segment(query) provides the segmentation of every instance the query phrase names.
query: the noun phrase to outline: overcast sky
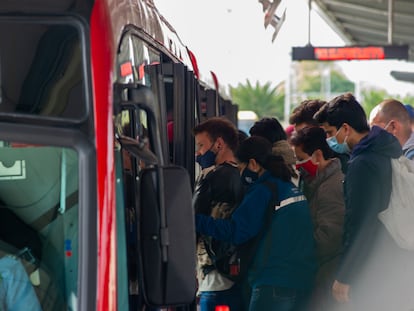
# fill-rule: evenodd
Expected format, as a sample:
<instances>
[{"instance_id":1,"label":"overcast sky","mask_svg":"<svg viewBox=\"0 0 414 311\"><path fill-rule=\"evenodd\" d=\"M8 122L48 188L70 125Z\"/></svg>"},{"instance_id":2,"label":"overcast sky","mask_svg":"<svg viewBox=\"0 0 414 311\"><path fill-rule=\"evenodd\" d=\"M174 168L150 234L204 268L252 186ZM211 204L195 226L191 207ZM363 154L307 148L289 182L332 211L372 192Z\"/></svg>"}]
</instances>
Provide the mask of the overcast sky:
<instances>
[{"instance_id":1,"label":"overcast sky","mask_svg":"<svg viewBox=\"0 0 414 311\"><path fill-rule=\"evenodd\" d=\"M256 0L211 0L207 1L195 0L154 0L159 10L173 26L182 40L196 56L201 71L207 76L210 70L215 72L221 85L230 85L235 86L239 83L244 84L248 78L254 84L257 80L262 84L269 82L275 85L287 78L291 61L290 54L292 46L305 46L308 42L308 19L307 0L285 0L288 6L286 20L275 41L272 43L273 27L264 28L264 15L261 4ZM396 61L343 61L338 63L348 78L355 82L367 83L381 87L386 88L389 93L405 95L408 91L414 95L413 84L409 83L396 82L389 74L390 70L403 70L414 71L414 65ZM343 45L343 41L314 13L311 17L311 43L315 46L330 46Z\"/></svg>"}]
</instances>

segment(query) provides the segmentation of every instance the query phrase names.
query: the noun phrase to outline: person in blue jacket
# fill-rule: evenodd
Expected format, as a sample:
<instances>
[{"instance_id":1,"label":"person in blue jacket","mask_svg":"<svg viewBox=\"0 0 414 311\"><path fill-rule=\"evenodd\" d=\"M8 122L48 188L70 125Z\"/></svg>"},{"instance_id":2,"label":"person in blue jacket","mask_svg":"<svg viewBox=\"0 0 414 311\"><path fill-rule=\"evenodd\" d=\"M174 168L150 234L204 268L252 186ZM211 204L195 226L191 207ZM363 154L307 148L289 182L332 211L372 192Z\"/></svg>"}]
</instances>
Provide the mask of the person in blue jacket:
<instances>
[{"instance_id":1,"label":"person in blue jacket","mask_svg":"<svg viewBox=\"0 0 414 311\"><path fill-rule=\"evenodd\" d=\"M272 208L271 221L269 226L258 243L252 262L248 270L248 280L252 289L249 310L254 311L276 311L305 310L306 301L314 280L316 265L312 220L306 199L296 186L290 181L291 174L282 157L273 155L271 151L271 143L261 137L253 136L246 139L240 146L236 155L241 173L242 181L250 184L246 193L240 205L233 213L230 219L215 219L206 215L196 215L196 226L197 232L237 245L242 244L258 236L266 222L269 207L273 198L272 190L265 183L271 182L276 185L278 197L275 204Z\"/></svg>"}]
</instances>

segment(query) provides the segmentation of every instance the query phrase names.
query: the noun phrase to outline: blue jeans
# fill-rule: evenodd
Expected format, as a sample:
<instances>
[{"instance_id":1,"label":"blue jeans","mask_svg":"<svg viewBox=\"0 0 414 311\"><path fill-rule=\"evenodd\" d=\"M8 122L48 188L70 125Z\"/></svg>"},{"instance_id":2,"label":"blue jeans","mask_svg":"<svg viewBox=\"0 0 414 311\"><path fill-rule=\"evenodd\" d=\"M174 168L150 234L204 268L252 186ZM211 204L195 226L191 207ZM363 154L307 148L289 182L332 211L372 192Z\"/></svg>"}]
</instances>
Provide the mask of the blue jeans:
<instances>
[{"instance_id":1,"label":"blue jeans","mask_svg":"<svg viewBox=\"0 0 414 311\"><path fill-rule=\"evenodd\" d=\"M293 311L306 310L306 305L308 294L304 291L299 290L280 287L266 286L253 287L252 291L249 309L249 311Z\"/></svg>"},{"instance_id":2,"label":"blue jeans","mask_svg":"<svg viewBox=\"0 0 414 311\"><path fill-rule=\"evenodd\" d=\"M208 291L200 293L200 299L199 303L200 307L200 311L215 311L215 307L218 305L227 305L231 311L238 311L242 310L241 289L236 285L231 288L227 290L221 291Z\"/></svg>"}]
</instances>

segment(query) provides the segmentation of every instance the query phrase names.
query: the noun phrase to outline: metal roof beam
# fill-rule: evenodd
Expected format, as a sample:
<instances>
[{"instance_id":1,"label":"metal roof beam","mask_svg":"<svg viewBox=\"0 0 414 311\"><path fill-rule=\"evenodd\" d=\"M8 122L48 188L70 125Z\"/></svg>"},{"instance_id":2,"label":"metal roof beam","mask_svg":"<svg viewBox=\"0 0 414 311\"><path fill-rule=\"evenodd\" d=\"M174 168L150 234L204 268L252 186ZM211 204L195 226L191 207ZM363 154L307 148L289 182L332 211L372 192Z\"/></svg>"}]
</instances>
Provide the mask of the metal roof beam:
<instances>
[{"instance_id":1,"label":"metal roof beam","mask_svg":"<svg viewBox=\"0 0 414 311\"><path fill-rule=\"evenodd\" d=\"M368 7L361 2L363 4L357 4L345 2L334 0L323 0L325 6L328 5L333 6L337 8L340 8L348 10L359 11L359 12L373 14L378 15L378 14L382 15L387 16L388 12L388 8L387 7L383 8L385 9Z\"/></svg>"},{"instance_id":2,"label":"metal roof beam","mask_svg":"<svg viewBox=\"0 0 414 311\"><path fill-rule=\"evenodd\" d=\"M329 11L321 0L313 0L313 8L318 14L328 25L328 26L336 32L346 44L351 44L356 43L354 39L346 30L330 11Z\"/></svg>"},{"instance_id":3,"label":"metal roof beam","mask_svg":"<svg viewBox=\"0 0 414 311\"><path fill-rule=\"evenodd\" d=\"M346 25L353 23L359 26L364 25L364 26L373 27L380 29L386 29L386 27L382 21L370 19L367 19L363 17L359 17L354 15L351 16L344 13L337 13L336 16L340 21L341 19L341 24Z\"/></svg>"},{"instance_id":4,"label":"metal roof beam","mask_svg":"<svg viewBox=\"0 0 414 311\"><path fill-rule=\"evenodd\" d=\"M391 44L387 40L387 32L379 30L375 30L364 28L359 25L356 25L348 23L343 23L347 29L351 30L354 35L355 40L362 44ZM394 34L394 44L411 43L414 39L410 33L404 34L399 32ZM367 42L366 38L363 43L357 38L361 36L366 36L364 37L373 36L377 38L377 39L372 38L373 41Z\"/></svg>"},{"instance_id":5,"label":"metal roof beam","mask_svg":"<svg viewBox=\"0 0 414 311\"><path fill-rule=\"evenodd\" d=\"M324 10L329 11L333 11L325 5L331 5L337 8L341 8L346 9L351 11L355 11L355 14L360 13L366 13L374 15L381 15L388 18L388 7L385 7L384 9L368 7L361 4L353 4L339 1L335 0L314 0L318 5L323 1ZM400 10L406 8L410 3L412 8L414 5L410 2L404 6L401 5L401 1L394 3L394 7L393 14L395 18L413 19L411 12L405 11ZM341 13L337 12L333 14L337 15ZM365 2L360 2L363 3Z\"/></svg>"}]
</instances>

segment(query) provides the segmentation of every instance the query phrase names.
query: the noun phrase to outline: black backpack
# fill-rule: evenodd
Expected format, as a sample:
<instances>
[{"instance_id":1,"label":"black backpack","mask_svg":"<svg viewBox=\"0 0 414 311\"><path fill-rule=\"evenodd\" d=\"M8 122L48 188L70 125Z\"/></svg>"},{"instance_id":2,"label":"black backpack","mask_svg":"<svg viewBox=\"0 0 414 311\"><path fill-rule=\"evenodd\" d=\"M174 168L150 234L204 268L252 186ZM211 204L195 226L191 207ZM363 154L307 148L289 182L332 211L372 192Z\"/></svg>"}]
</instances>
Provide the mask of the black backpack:
<instances>
[{"instance_id":1,"label":"black backpack","mask_svg":"<svg viewBox=\"0 0 414 311\"><path fill-rule=\"evenodd\" d=\"M203 267L204 274L206 274L215 269L216 269L227 278L235 282L240 282L244 280L247 275L247 272L253 260L258 244L265 236L270 226L275 205L276 205L278 200L277 187L275 183L268 181L263 182L271 191L273 195L266 212L265 221L263 226L258 234L253 238L242 244L236 246L209 238L205 239L206 250L209 256L212 261L212 265L207 265Z\"/></svg>"}]
</instances>

